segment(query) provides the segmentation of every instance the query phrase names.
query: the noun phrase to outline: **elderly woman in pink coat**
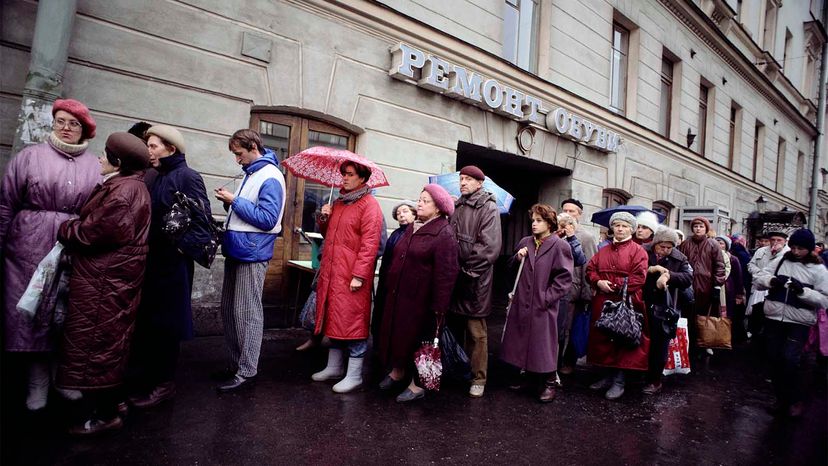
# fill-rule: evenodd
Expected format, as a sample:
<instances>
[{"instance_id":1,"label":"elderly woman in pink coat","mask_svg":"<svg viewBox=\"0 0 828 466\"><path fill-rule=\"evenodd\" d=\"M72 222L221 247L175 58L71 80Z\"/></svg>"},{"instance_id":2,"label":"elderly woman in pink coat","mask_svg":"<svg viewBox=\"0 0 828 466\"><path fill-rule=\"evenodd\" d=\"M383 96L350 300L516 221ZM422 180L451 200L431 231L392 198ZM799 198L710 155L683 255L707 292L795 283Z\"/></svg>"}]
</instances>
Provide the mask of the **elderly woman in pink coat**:
<instances>
[{"instance_id":1,"label":"elderly woman in pink coat","mask_svg":"<svg viewBox=\"0 0 828 466\"><path fill-rule=\"evenodd\" d=\"M39 309L33 319L24 318L16 307L38 264L55 245L58 228L64 221L76 217L87 198L100 180L100 167L97 157L88 151L88 141L95 136L96 124L85 104L72 99L58 99L53 106L53 130L42 143L24 148L9 163L0 185L0 251L3 261L4 350L19 356L26 369L29 389L26 404L30 410L45 408L49 384L49 354L54 348L55 339L52 322L52 313L44 309Z\"/></svg>"}]
</instances>

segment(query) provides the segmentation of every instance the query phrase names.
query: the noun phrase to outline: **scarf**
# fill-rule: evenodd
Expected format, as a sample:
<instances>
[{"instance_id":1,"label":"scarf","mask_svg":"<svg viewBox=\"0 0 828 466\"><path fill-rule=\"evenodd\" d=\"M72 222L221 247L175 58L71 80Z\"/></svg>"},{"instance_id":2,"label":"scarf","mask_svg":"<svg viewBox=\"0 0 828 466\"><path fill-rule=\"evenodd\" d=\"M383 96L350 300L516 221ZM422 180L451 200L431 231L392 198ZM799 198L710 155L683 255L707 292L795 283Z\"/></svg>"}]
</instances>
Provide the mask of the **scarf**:
<instances>
[{"instance_id":1,"label":"scarf","mask_svg":"<svg viewBox=\"0 0 828 466\"><path fill-rule=\"evenodd\" d=\"M362 187L353 190L349 192L344 190L345 189L340 190L340 195L339 200L341 200L344 204L348 205L352 204L356 202L364 196L370 193L371 189L368 185L363 185Z\"/></svg>"},{"instance_id":2,"label":"scarf","mask_svg":"<svg viewBox=\"0 0 828 466\"><path fill-rule=\"evenodd\" d=\"M439 215L434 217L433 217L424 222L422 221L418 218L413 224L413 233L415 233L422 227L433 220L439 217Z\"/></svg>"},{"instance_id":3,"label":"scarf","mask_svg":"<svg viewBox=\"0 0 828 466\"><path fill-rule=\"evenodd\" d=\"M544 237L540 238L538 238L533 236L533 238L535 246L535 252L537 253L540 247L543 243L544 241L550 237L551 237L551 234Z\"/></svg>"},{"instance_id":4,"label":"scarf","mask_svg":"<svg viewBox=\"0 0 828 466\"><path fill-rule=\"evenodd\" d=\"M71 156L76 156L84 152L88 147L88 142L84 141L79 144L71 144L61 141L54 132L50 132L47 138L47 142L55 149Z\"/></svg>"}]
</instances>

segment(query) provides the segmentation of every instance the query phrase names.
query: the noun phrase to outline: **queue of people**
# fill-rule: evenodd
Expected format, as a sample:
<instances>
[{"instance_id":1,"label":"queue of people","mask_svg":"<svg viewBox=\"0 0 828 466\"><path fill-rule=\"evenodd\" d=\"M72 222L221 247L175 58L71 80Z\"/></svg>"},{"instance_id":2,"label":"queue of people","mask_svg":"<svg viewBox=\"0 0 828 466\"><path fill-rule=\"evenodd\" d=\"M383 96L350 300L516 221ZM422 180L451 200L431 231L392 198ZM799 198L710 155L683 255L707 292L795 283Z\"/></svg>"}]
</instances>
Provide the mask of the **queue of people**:
<instances>
[{"instance_id":1,"label":"queue of people","mask_svg":"<svg viewBox=\"0 0 828 466\"><path fill-rule=\"evenodd\" d=\"M181 342L193 337L192 302L194 260L183 243L194 238L169 235L169 216L183 196L210 218L210 204L202 177L187 165L185 137L173 126L147 124L110 135L98 160L87 150L97 126L84 104L68 98L55 102L53 131L44 143L22 150L10 163L0 185L0 250L3 256L5 350L20 357L28 385L27 409L44 409L50 388L79 407L69 432L86 435L119 428L130 409L149 409L173 398ZM585 362L601 377L590 386L612 401L623 396L634 373L644 376L643 394L654 395L663 390L662 377L670 340L675 336L677 315L732 317L734 334L766 343L779 413L798 417L804 408L798 363L818 309L828 307L828 276L811 231L768 232L767 243L750 256L742 236L716 236L705 217L692 219L690 237L660 224L655 214L616 212L610 219L608 237L599 244L581 221L584 206L576 198L562 201L560 215L551 205L537 204L530 208L531 233L506 254L517 277L508 308L499 358L512 369L512 389L530 389L540 403L555 400L562 380L579 362L572 338L574 317L588 313L590 324ZM316 287L315 326L309 347L328 337L327 364L310 377L315 382L333 382L334 393L349 393L364 387L364 363L371 335L383 376L378 388L406 403L425 398L426 390L413 359L421 343L448 329L462 344L469 360L468 396L484 397L489 368L488 317L492 310L494 267L503 247L497 198L483 187L486 175L476 166L461 167L457 200L438 184L424 185L416 202L396 205L391 215L400 225L386 241L382 211L370 188L371 167L347 160L338 167L343 181L337 200L321 207L317 220L325 241ZM220 248L225 257L221 309L227 358L225 367L213 374L219 392L232 392L252 385L257 375L263 332L262 294L266 272L282 223L287 194L278 160L256 132L245 128L232 134L227 146L245 175L234 191L219 187L214 194L228 212ZM54 307L42 306L31 320L15 309L38 264L56 243L62 244L71 270L66 319L57 319ZM633 345L595 326L607 308L627 302L642 329ZM691 353L707 358L713 353L696 347L691 324ZM381 260L377 290L373 282L379 256Z\"/></svg>"}]
</instances>

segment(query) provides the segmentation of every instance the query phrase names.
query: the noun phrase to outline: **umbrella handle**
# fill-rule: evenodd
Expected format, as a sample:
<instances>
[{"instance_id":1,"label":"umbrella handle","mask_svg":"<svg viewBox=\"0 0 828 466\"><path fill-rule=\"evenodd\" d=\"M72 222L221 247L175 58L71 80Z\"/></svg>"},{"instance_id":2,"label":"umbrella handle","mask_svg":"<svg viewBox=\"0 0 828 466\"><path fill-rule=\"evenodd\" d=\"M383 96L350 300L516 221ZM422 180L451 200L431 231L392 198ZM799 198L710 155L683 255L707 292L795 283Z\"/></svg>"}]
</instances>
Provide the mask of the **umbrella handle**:
<instances>
[{"instance_id":1,"label":"umbrella handle","mask_svg":"<svg viewBox=\"0 0 828 466\"><path fill-rule=\"evenodd\" d=\"M329 196L329 205L332 205L333 200L332 197L334 188L332 185L331 188Z\"/></svg>"}]
</instances>

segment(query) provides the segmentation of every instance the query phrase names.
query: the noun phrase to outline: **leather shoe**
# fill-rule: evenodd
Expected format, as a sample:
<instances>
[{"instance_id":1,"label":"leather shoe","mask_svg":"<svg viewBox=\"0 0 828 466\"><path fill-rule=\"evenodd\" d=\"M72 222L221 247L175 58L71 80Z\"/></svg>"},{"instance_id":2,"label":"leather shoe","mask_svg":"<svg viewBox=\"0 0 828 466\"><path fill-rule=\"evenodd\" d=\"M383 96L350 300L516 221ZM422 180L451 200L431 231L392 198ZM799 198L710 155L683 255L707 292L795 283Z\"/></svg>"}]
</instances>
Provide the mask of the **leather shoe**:
<instances>
[{"instance_id":1,"label":"leather shoe","mask_svg":"<svg viewBox=\"0 0 828 466\"><path fill-rule=\"evenodd\" d=\"M130 402L135 408L142 409L146 409L154 407L165 401L173 398L176 393L175 382L165 382L156 387L147 395L143 397L137 397L130 398Z\"/></svg>"},{"instance_id":2,"label":"leather shoe","mask_svg":"<svg viewBox=\"0 0 828 466\"><path fill-rule=\"evenodd\" d=\"M90 419L82 424L73 426L68 430L68 434L82 436L98 434L107 431L119 429L123 427L123 420L117 416L108 421L96 419Z\"/></svg>"},{"instance_id":3,"label":"leather shoe","mask_svg":"<svg viewBox=\"0 0 828 466\"><path fill-rule=\"evenodd\" d=\"M415 400L420 399L425 397L425 391L423 390L417 393L413 392L410 388L406 388L401 394L396 397L396 401L400 403L410 402Z\"/></svg>"},{"instance_id":4,"label":"leather shoe","mask_svg":"<svg viewBox=\"0 0 828 466\"><path fill-rule=\"evenodd\" d=\"M547 403L551 402L555 399L556 395L556 389L554 384L550 385L551 384L545 383L538 397L539 401L542 403Z\"/></svg>"},{"instance_id":5,"label":"leather shoe","mask_svg":"<svg viewBox=\"0 0 828 466\"><path fill-rule=\"evenodd\" d=\"M662 390L663 385L660 383L650 383L645 386L642 390L643 393L647 395L654 395L658 393Z\"/></svg>"},{"instance_id":6,"label":"leather shoe","mask_svg":"<svg viewBox=\"0 0 828 466\"><path fill-rule=\"evenodd\" d=\"M384 379L379 383L379 388L384 391L391 390L401 382L401 380L396 380L389 376L391 375L386 375Z\"/></svg>"},{"instance_id":7,"label":"leather shoe","mask_svg":"<svg viewBox=\"0 0 828 466\"><path fill-rule=\"evenodd\" d=\"M240 389L249 387L253 385L254 378L252 377L248 378L237 375L233 379L228 382L217 387L217 391L220 393L226 393L240 390Z\"/></svg>"}]
</instances>

